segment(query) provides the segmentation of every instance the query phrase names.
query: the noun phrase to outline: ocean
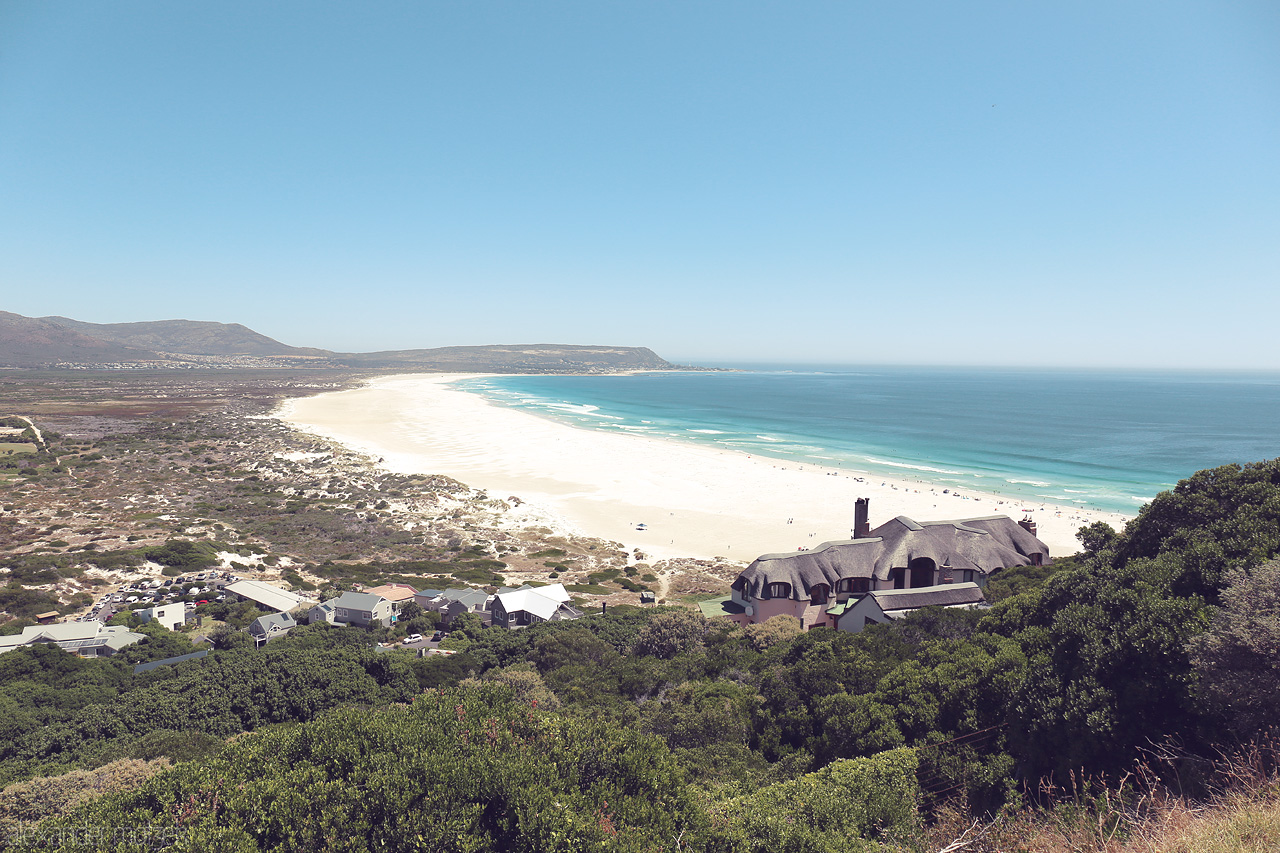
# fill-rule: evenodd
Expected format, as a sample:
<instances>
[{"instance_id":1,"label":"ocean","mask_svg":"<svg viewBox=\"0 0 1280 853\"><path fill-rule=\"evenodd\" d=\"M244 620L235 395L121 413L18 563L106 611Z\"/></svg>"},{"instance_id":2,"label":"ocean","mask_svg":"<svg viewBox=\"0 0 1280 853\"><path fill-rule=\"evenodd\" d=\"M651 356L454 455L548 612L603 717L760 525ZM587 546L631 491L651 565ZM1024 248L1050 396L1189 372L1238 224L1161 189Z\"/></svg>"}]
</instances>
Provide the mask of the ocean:
<instances>
[{"instance_id":1,"label":"ocean","mask_svg":"<svg viewBox=\"0 0 1280 853\"><path fill-rule=\"evenodd\" d=\"M903 367L757 366L732 372L667 372L611 376L503 376L466 379L455 386L493 401L584 428L626 432L731 448L752 454L894 478L916 478L954 488L980 490L1032 502L1048 501L1131 515L1156 494L1204 467L1259 461L1280 455L1280 373L1051 371Z\"/></svg>"}]
</instances>

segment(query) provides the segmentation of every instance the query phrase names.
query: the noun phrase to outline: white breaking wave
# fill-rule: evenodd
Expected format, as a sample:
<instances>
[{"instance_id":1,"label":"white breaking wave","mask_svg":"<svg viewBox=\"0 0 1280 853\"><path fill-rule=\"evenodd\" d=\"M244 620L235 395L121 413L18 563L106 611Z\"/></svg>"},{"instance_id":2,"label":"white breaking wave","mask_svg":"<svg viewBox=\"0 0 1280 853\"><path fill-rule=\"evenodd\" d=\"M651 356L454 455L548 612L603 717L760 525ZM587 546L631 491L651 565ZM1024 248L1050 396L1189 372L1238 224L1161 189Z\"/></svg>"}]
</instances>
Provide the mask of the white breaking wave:
<instances>
[{"instance_id":1,"label":"white breaking wave","mask_svg":"<svg viewBox=\"0 0 1280 853\"><path fill-rule=\"evenodd\" d=\"M873 464L883 465L900 468L963 476L966 472L943 469L931 466L919 465L882 460L871 457L866 457L867 461Z\"/></svg>"}]
</instances>

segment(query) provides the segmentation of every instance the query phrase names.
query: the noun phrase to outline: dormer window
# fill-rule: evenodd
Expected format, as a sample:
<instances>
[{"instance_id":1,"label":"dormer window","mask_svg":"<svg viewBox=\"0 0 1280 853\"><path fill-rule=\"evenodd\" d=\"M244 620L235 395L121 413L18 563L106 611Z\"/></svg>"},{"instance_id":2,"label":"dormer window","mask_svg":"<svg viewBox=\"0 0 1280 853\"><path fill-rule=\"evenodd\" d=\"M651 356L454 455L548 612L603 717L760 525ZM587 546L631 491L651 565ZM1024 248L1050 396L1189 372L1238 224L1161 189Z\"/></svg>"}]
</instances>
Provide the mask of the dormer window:
<instances>
[{"instance_id":1,"label":"dormer window","mask_svg":"<svg viewBox=\"0 0 1280 853\"><path fill-rule=\"evenodd\" d=\"M791 585L784 582L773 582L766 585L766 598L789 598L791 594Z\"/></svg>"},{"instance_id":2,"label":"dormer window","mask_svg":"<svg viewBox=\"0 0 1280 853\"><path fill-rule=\"evenodd\" d=\"M813 605L819 605L827 603L829 595L829 587L825 584L816 584L810 588L810 603Z\"/></svg>"},{"instance_id":3,"label":"dormer window","mask_svg":"<svg viewBox=\"0 0 1280 853\"><path fill-rule=\"evenodd\" d=\"M843 578L837 582L836 593L864 593L870 590L870 578Z\"/></svg>"}]
</instances>

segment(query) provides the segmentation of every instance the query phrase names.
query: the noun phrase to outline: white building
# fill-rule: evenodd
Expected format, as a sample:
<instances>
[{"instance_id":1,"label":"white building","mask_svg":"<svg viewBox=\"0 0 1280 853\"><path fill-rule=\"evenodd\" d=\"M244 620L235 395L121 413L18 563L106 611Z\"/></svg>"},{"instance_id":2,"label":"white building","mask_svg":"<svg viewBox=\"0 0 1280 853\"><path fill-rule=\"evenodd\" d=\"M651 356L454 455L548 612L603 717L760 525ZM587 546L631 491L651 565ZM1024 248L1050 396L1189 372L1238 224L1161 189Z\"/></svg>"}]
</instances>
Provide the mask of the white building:
<instances>
[{"instance_id":1,"label":"white building","mask_svg":"<svg viewBox=\"0 0 1280 853\"><path fill-rule=\"evenodd\" d=\"M179 602L160 606L137 610L137 614L143 623L154 621L171 631L175 630L186 622L186 604Z\"/></svg>"}]
</instances>

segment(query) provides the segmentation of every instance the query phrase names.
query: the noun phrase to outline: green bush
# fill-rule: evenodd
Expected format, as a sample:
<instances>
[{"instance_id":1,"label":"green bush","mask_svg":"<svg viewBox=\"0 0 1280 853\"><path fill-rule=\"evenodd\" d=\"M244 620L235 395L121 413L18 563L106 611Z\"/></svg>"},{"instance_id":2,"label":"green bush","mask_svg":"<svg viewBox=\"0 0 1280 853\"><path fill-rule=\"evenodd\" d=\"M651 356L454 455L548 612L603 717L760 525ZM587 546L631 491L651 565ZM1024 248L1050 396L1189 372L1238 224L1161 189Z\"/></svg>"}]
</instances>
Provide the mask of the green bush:
<instances>
[{"instance_id":1,"label":"green bush","mask_svg":"<svg viewBox=\"0 0 1280 853\"><path fill-rule=\"evenodd\" d=\"M917 762L914 750L900 749L866 758L837 761L815 773L760 789L755 793L714 805L710 810L714 828L707 850L713 853L771 853L784 850L799 853L838 853L881 850L880 845L859 839L892 838L912 832L917 826L916 807L919 791L915 777Z\"/></svg>"}]
</instances>

